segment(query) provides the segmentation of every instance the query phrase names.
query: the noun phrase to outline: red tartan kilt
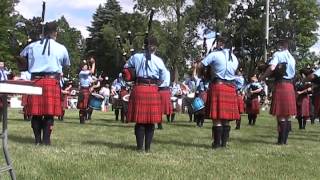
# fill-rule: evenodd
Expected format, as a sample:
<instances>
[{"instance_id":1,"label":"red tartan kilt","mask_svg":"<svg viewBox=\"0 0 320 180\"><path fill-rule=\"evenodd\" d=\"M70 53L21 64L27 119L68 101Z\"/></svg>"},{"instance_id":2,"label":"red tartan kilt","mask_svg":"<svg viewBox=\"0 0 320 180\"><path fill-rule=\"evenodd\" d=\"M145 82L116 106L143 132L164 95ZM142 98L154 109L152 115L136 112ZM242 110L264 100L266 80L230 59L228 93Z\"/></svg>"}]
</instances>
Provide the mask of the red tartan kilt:
<instances>
[{"instance_id":1,"label":"red tartan kilt","mask_svg":"<svg viewBox=\"0 0 320 180\"><path fill-rule=\"evenodd\" d=\"M253 98L250 102L250 104L247 103L246 106L246 113L249 114L259 114L260 112L260 103L258 97Z\"/></svg>"},{"instance_id":2,"label":"red tartan kilt","mask_svg":"<svg viewBox=\"0 0 320 180\"><path fill-rule=\"evenodd\" d=\"M80 109L87 109L88 107L89 102L90 94L89 88L81 88L80 91L78 98L77 108Z\"/></svg>"},{"instance_id":3,"label":"red tartan kilt","mask_svg":"<svg viewBox=\"0 0 320 180\"><path fill-rule=\"evenodd\" d=\"M239 112L241 114L245 112L244 108L244 104L243 97L241 95L237 95L237 100Z\"/></svg>"},{"instance_id":4,"label":"red tartan kilt","mask_svg":"<svg viewBox=\"0 0 320 180\"><path fill-rule=\"evenodd\" d=\"M284 116L284 117L296 115L297 112L296 107L296 100L294 87L292 83L284 82L280 82L282 83L276 83L274 89L272 96L272 101L270 110L270 114L274 115L275 116Z\"/></svg>"},{"instance_id":5,"label":"red tartan kilt","mask_svg":"<svg viewBox=\"0 0 320 180\"><path fill-rule=\"evenodd\" d=\"M240 115L239 113L237 97L235 87L232 85L221 83L218 83L214 84L210 84L206 106L206 115L214 121L215 120L233 120L240 119Z\"/></svg>"},{"instance_id":6,"label":"red tartan kilt","mask_svg":"<svg viewBox=\"0 0 320 180\"><path fill-rule=\"evenodd\" d=\"M308 95L306 94L302 95L299 95L297 99L297 116L305 117L309 117L310 115L310 99Z\"/></svg>"},{"instance_id":7,"label":"red tartan kilt","mask_svg":"<svg viewBox=\"0 0 320 180\"><path fill-rule=\"evenodd\" d=\"M316 94L318 95L314 95L314 114L316 117L320 116L320 94Z\"/></svg>"},{"instance_id":8,"label":"red tartan kilt","mask_svg":"<svg viewBox=\"0 0 320 180\"><path fill-rule=\"evenodd\" d=\"M173 112L173 106L171 100L171 93L169 89L167 90L160 90L159 92L161 100L161 105L162 113L168 115L172 114Z\"/></svg>"},{"instance_id":9,"label":"red tartan kilt","mask_svg":"<svg viewBox=\"0 0 320 180\"><path fill-rule=\"evenodd\" d=\"M159 123L162 121L161 100L160 95L158 91L158 87L157 86L147 85L141 85L137 84L139 85L135 85L132 91L129 99L127 117L128 122L134 122L144 124L148 124Z\"/></svg>"},{"instance_id":10,"label":"red tartan kilt","mask_svg":"<svg viewBox=\"0 0 320 180\"><path fill-rule=\"evenodd\" d=\"M62 114L61 103L61 91L59 81L55 79L49 78L43 78L39 79L35 79L34 81L35 86L43 87L42 88L42 95L30 95L27 101L28 102L28 106L27 111L28 115L34 115L41 116L46 115L55 116L59 116Z\"/></svg>"}]
</instances>

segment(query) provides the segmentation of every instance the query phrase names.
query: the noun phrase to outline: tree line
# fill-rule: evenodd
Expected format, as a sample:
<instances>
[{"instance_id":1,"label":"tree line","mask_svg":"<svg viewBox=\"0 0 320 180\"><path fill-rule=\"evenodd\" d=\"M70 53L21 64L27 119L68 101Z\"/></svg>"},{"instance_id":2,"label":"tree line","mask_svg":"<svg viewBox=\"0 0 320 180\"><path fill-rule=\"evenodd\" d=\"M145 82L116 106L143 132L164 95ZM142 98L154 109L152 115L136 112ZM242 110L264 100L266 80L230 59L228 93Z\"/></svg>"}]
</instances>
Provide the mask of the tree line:
<instances>
[{"instance_id":1,"label":"tree line","mask_svg":"<svg viewBox=\"0 0 320 180\"><path fill-rule=\"evenodd\" d=\"M148 15L152 7L157 9L156 15L165 20L154 20L152 34L158 38L159 44L158 53L172 73L172 77L177 79L190 71L187 64L202 57L204 48L201 43L205 37L209 39L208 32L214 33L219 32L228 36L230 41L230 46L234 47L234 51L240 61L240 65L247 75L251 75L256 72L256 66L263 60L265 39L265 0L195 0L191 1L183 0L134 0L135 4L133 13L122 12L118 0L106 0L106 2L98 6L92 17L92 22L88 29L90 33L88 38L83 38L79 30L72 28L63 16L57 20L59 25L58 41L65 45L69 51L72 64L70 75L76 78L81 60L91 56L96 58L98 74L104 73L113 78L117 76L126 60L130 55L131 48L137 52L142 51L144 34L147 29ZM269 54L276 50L275 43L279 38L291 38L290 51L295 55L299 69L307 64L311 65L320 60L320 58L308 50L317 40L317 32L320 15L320 7L316 0L288 0L274 1L270 0ZM6 62L9 66L15 69L14 56L27 44L39 38L41 31L41 17L35 17L28 20L14 10L14 6L20 2L17 0L0 0L0 58Z\"/></svg>"}]
</instances>

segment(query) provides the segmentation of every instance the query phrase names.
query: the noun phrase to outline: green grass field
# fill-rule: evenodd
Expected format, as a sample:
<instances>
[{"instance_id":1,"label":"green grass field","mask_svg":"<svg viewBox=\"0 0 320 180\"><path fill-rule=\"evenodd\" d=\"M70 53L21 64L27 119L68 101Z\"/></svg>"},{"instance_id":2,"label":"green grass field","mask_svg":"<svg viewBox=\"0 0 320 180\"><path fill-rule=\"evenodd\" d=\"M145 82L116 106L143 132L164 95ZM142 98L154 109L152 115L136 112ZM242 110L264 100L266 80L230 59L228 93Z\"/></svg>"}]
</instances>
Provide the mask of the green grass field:
<instances>
[{"instance_id":1,"label":"green grass field","mask_svg":"<svg viewBox=\"0 0 320 180\"><path fill-rule=\"evenodd\" d=\"M133 133L133 124L124 124L114 121L113 113L94 112L92 121L84 125L79 124L77 111L73 110L67 111L64 123L56 120L52 140L52 146L35 146L33 142L33 133L29 122L22 120L22 115L16 110L9 110L9 150L18 180L22 179L33 180L57 180L72 179L76 180L131 179L291 179L320 179L320 126L318 122L313 125L308 124L306 130L298 130L296 120L293 124L293 132L289 135L288 146L278 146L274 144L276 140L276 124L274 119L265 112L260 116L255 127L248 126L244 115L241 130L233 130L236 124L232 123L231 138L227 149L211 150L211 121L207 120L203 128L197 128L194 123L189 123L186 115L178 115L176 123L164 124L164 130L156 130L150 154L135 152L135 137ZM9 179L8 173L2 173L0 179Z\"/></svg>"}]
</instances>

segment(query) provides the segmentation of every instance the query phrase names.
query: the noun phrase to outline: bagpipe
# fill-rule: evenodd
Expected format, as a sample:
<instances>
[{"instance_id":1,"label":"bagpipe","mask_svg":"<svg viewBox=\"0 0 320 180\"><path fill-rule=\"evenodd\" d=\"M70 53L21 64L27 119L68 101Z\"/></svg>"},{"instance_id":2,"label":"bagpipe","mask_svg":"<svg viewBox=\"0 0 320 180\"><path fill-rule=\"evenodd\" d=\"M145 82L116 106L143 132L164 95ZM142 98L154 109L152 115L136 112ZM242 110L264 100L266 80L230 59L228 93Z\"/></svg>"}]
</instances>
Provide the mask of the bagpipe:
<instances>
[{"instance_id":1,"label":"bagpipe","mask_svg":"<svg viewBox=\"0 0 320 180\"><path fill-rule=\"evenodd\" d=\"M145 65L146 69L149 61L151 60L151 53L149 48L149 42L152 26L153 18L155 11L155 10L153 7L151 10L149 19L148 24L148 28L146 32L145 31L144 46L146 60ZM124 80L128 82L137 80L136 79L136 70L133 68L129 67L125 67L122 72ZM131 39L133 38L129 38L129 40ZM131 33L130 34L131 36ZM131 42L132 44L132 41Z\"/></svg>"},{"instance_id":2,"label":"bagpipe","mask_svg":"<svg viewBox=\"0 0 320 180\"><path fill-rule=\"evenodd\" d=\"M273 78L277 80L282 78L287 75L286 71L287 67L287 63L285 62L283 63L281 63L277 64L274 70L269 77L269 78ZM269 64L268 65L269 61L267 62L262 62L258 63L257 68L257 69L260 74L264 74L262 73L266 72L270 65Z\"/></svg>"}]
</instances>

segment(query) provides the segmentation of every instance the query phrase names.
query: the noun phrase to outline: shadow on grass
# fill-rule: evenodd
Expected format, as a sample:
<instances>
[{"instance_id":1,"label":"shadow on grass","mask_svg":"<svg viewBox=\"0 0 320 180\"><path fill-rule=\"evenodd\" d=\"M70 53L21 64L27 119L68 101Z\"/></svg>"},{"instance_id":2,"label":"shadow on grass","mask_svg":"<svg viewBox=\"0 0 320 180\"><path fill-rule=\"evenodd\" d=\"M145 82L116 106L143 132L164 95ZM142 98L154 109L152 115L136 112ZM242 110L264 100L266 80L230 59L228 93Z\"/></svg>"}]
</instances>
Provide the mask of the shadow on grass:
<instances>
[{"instance_id":1,"label":"shadow on grass","mask_svg":"<svg viewBox=\"0 0 320 180\"><path fill-rule=\"evenodd\" d=\"M210 149L211 148L211 144L210 143L206 144L195 144L179 141L173 140L167 141L156 139L155 140L154 138L153 143L158 144L169 145L173 145L185 147L192 147L203 148Z\"/></svg>"},{"instance_id":2,"label":"shadow on grass","mask_svg":"<svg viewBox=\"0 0 320 180\"><path fill-rule=\"evenodd\" d=\"M94 140L96 141L87 141L82 143L84 144L91 145L106 146L112 149L123 149L132 150L136 150L136 146L131 145L127 144L117 143L112 142L100 141Z\"/></svg>"},{"instance_id":3,"label":"shadow on grass","mask_svg":"<svg viewBox=\"0 0 320 180\"><path fill-rule=\"evenodd\" d=\"M275 144L275 140L271 142L269 141L259 139L249 138L233 137L231 138L232 142L240 142L242 144ZM275 136L274 139L276 138Z\"/></svg>"},{"instance_id":4,"label":"shadow on grass","mask_svg":"<svg viewBox=\"0 0 320 180\"><path fill-rule=\"evenodd\" d=\"M9 141L11 141L23 144L34 144L34 139L31 137L25 137L13 135L9 135L8 137Z\"/></svg>"},{"instance_id":5,"label":"shadow on grass","mask_svg":"<svg viewBox=\"0 0 320 180\"><path fill-rule=\"evenodd\" d=\"M91 123L92 119L91 121L87 122L84 124L80 124L79 122L71 121L59 121L59 123L72 124L74 124L84 126L99 126L114 127L120 127L127 128L127 127L131 128L131 126L126 126L128 125L123 123L115 124L113 121L113 124L109 123L105 123L104 124L104 121L99 121L103 123L92 122ZM93 121L95 121L94 119Z\"/></svg>"},{"instance_id":6,"label":"shadow on grass","mask_svg":"<svg viewBox=\"0 0 320 180\"><path fill-rule=\"evenodd\" d=\"M318 135L312 136L311 136L307 134L289 134L289 138L287 139L306 141L319 141L319 137L320 138ZM271 136L265 135L256 135L256 137L267 138L275 138L277 137L276 133L274 136L270 135Z\"/></svg>"}]
</instances>

